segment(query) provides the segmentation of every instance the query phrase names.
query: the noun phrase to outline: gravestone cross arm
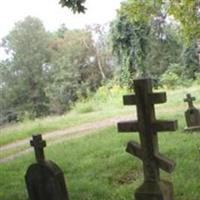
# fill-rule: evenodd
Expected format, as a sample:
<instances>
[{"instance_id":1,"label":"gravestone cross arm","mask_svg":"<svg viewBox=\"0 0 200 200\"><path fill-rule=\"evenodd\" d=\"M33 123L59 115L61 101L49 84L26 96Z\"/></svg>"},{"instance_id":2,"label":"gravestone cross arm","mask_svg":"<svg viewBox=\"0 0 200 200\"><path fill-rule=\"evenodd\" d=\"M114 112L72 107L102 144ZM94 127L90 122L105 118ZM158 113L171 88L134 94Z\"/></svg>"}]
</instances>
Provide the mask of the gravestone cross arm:
<instances>
[{"instance_id":1,"label":"gravestone cross arm","mask_svg":"<svg viewBox=\"0 0 200 200\"><path fill-rule=\"evenodd\" d=\"M190 108L194 108L193 101L197 100L194 98L196 97L192 97L191 94L188 93L186 96L186 99L185 97L184 102L188 102L189 109Z\"/></svg>"},{"instance_id":2,"label":"gravestone cross arm","mask_svg":"<svg viewBox=\"0 0 200 200\"><path fill-rule=\"evenodd\" d=\"M154 159L157 163L158 167L167 172L170 173L174 171L176 165L175 162L169 159L157 152L158 153L155 153L153 157ZM134 141L129 141L127 145L126 151L132 155L137 157L143 161L144 160L144 156L143 151L141 147L141 145Z\"/></svg>"},{"instance_id":3,"label":"gravestone cross arm","mask_svg":"<svg viewBox=\"0 0 200 200\"><path fill-rule=\"evenodd\" d=\"M31 142L30 140L30 145L34 147L35 152L35 156L38 163L43 162L45 161L44 148L45 146L46 148L46 141L42 140L42 136L40 135L33 135L32 138Z\"/></svg>"},{"instance_id":4,"label":"gravestone cross arm","mask_svg":"<svg viewBox=\"0 0 200 200\"><path fill-rule=\"evenodd\" d=\"M135 94L127 95L123 97L124 105L136 105L138 119L133 121L126 121L118 123L118 132L139 132L141 144L139 144L133 141L129 141L127 145L126 151L131 154L139 158L143 161L144 173L144 177L145 181L160 180L159 169L160 168L170 173L174 170L175 166L175 162L167 158L159 153L157 131L175 131L177 128L177 120L157 120L155 115L155 111L154 104L165 103L167 99L165 92L161 92L153 93L152 88L152 79L138 79L134 81L134 86Z\"/></svg>"},{"instance_id":5,"label":"gravestone cross arm","mask_svg":"<svg viewBox=\"0 0 200 200\"><path fill-rule=\"evenodd\" d=\"M164 92L158 92L160 93L155 93L149 94L149 99L151 99L151 102L155 104L161 103L165 103L167 99L166 97L166 93ZM130 95L124 95L123 98L123 104L126 105L137 105L136 95L132 95L134 94Z\"/></svg>"}]
</instances>

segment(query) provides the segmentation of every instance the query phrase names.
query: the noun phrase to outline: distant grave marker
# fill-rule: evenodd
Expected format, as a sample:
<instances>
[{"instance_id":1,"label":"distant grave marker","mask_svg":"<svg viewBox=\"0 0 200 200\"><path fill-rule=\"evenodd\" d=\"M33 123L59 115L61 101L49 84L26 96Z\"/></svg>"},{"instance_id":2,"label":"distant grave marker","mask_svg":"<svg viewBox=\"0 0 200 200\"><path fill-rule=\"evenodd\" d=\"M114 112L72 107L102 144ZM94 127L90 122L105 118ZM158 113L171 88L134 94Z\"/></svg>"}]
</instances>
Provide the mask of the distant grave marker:
<instances>
[{"instance_id":1,"label":"distant grave marker","mask_svg":"<svg viewBox=\"0 0 200 200\"><path fill-rule=\"evenodd\" d=\"M68 194L65 183L64 176L62 171L54 162L45 160L44 149L45 145L46 147L46 142L42 140L42 136L40 135L35 135L31 141L30 144L34 147L35 151L35 155L37 162L29 166L29 167L26 173L25 177L27 189L28 190L29 200L69 200Z\"/></svg>"},{"instance_id":2,"label":"distant grave marker","mask_svg":"<svg viewBox=\"0 0 200 200\"><path fill-rule=\"evenodd\" d=\"M160 174L159 170L160 168L170 173L174 170L175 166L175 162L167 158L159 153L157 131L175 131L177 128L177 121L156 120L155 113L154 104L162 103L166 102L166 93L152 93L152 79L139 79L134 81L135 95L130 95L124 96L123 100L125 105L137 105L137 110L138 120L134 121L122 122L118 123L118 132L132 132L137 131L140 133L140 137L141 145L133 141L128 142L126 151L131 154L139 158L143 161L144 179L144 183L136 190L135 195L136 200L173 200L173 187L172 183L165 181L160 180Z\"/></svg>"},{"instance_id":3,"label":"distant grave marker","mask_svg":"<svg viewBox=\"0 0 200 200\"><path fill-rule=\"evenodd\" d=\"M192 97L191 94L187 94L185 100L184 98L184 102L187 102L188 104L188 108L185 112L185 116L187 127L186 126L185 130L190 131L200 130L200 111L193 105L193 101L195 101L195 97Z\"/></svg>"}]
</instances>

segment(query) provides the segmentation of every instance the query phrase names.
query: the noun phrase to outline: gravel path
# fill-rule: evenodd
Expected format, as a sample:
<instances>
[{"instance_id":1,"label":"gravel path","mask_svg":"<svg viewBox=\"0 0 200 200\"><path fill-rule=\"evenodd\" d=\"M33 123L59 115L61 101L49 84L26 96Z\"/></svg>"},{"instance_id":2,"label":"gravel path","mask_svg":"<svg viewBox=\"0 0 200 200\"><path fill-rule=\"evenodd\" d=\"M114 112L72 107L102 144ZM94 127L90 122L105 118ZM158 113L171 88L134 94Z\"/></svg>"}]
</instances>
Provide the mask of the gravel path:
<instances>
[{"instance_id":1,"label":"gravel path","mask_svg":"<svg viewBox=\"0 0 200 200\"><path fill-rule=\"evenodd\" d=\"M120 116L104 119L100 121L96 122L91 122L85 123L80 125L59 130L43 134L43 139L47 140L48 146L52 144L60 142L65 138L71 138L87 134L87 132L88 132L116 124L120 121L125 121L130 119L133 118L133 115L126 115L124 116ZM27 139L19 140L17 141L0 147L0 151L3 151L10 150L18 148L23 147L25 146L25 150L21 150L14 154L8 156L4 158L0 159L0 163L4 163L10 160L12 160L23 155L28 153L29 152L33 150L29 147L30 138L25 138Z\"/></svg>"}]
</instances>

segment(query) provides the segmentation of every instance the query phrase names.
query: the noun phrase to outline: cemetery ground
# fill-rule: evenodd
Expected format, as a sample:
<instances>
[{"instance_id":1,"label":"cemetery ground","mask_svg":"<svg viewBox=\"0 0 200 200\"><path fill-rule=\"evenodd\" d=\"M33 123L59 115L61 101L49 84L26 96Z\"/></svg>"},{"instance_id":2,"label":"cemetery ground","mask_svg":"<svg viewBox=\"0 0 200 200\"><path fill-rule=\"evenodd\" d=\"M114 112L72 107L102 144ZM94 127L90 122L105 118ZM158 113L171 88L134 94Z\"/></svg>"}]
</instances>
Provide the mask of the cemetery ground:
<instances>
[{"instance_id":1,"label":"cemetery ground","mask_svg":"<svg viewBox=\"0 0 200 200\"><path fill-rule=\"evenodd\" d=\"M143 173L141 161L125 152L126 145L129 140L139 141L139 133L117 133L116 123L110 126L96 130L91 130L85 135L75 138L62 137L57 143L50 145L47 139L47 147L45 148L46 158L55 161L61 168L64 172L67 186L71 200L124 200L133 199L134 190L143 182ZM200 109L200 91L199 86L171 91L161 90L167 92L167 103L156 106L156 114L158 119L178 119L179 129L175 132L158 133L160 152L177 162L175 170L172 174L168 174L162 171L161 177L166 180L173 182L175 194L175 200L200 200L200 136L199 132L188 133L184 131L185 123L184 112L187 108L187 104L183 102L185 95L189 92L198 99L193 103ZM20 139L26 138L35 133L45 133L57 129L81 125L86 122L92 122L97 123L103 119L109 118L113 116L129 115L132 113L134 119L134 106L123 106L122 99L122 95L131 93L118 90L107 94L102 94L95 100L91 100L87 103L79 103L71 114L65 116L38 120L32 123L28 122L3 129L0 136L0 145L7 144ZM0 199L5 200L27 200L27 195L24 178L27 167L35 160L33 153L29 153L16 159L0 164ZM20 151L17 147L10 154Z\"/></svg>"}]
</instances>

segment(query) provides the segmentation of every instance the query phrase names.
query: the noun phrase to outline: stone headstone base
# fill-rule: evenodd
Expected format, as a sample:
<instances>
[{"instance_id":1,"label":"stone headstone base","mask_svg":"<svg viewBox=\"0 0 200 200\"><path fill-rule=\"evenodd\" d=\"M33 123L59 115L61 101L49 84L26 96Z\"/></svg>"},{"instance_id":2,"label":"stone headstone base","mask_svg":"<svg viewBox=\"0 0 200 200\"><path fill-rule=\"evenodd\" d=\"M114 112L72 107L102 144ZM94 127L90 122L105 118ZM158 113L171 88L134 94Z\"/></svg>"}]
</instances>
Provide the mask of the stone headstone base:
<instances>
[{"instance_id":1,"label":"stone headstone base","mask_svg":"<svg viewBox=\"0 0 200 200\"><path fill-rule=\"evenodd\" d=\"M188 131L200 131L200 126L194 126L190 127L187 127L183 130Z\"/></svg>"},{"instance_id":2,"label":"stone headstone base","mask_svg":"<svg viewBox=\"0 0 200 200\"><path fill-rule=\"evenodd\" d=\"M172 183L165 181L153 182L154 181L150 182L145 182L136 190L135 195L135 200L173 200L173 187Z\"/></svg>"}]
</instances>

